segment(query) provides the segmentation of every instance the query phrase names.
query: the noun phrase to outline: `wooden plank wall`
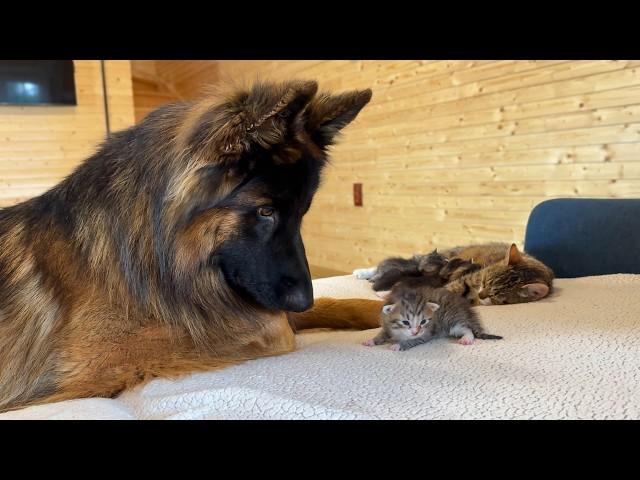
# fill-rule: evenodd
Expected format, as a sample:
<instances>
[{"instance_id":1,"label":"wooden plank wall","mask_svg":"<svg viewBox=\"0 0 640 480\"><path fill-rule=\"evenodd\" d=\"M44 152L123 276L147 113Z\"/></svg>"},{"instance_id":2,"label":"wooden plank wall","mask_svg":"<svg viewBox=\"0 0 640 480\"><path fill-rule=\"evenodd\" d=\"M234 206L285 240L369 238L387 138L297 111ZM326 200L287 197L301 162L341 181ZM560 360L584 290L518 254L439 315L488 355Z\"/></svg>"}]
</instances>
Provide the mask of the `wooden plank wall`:
<instances>
[{"instance_id":1,"label":"wooden plank wall","mask_svg":"<svg viewBox=\"0 0 640 480\"><path fill-rule=\"evenodd\" d=\"M10 205L42 193L62 179L95 150L98 144L104 140L106 132L105 111L102 83L101 65L99 61L79 60L74 62L78 106L0 106L0 206ZM110 125L112 132L133 125L134 119L130 66L129 61L110 61L105 62L105 69Z\"/></svg>"},{"instance_id":2,"label":"wooden plank wall","mask_svg":"<svg viewBox=\"0 0 640 480\"><path fill-rule=\"evenodd\" d=\"M178 60L160 60L155 62L155 66L158 76L165 82L169 83L174 90L181 96L194 97L203 93L202 89L209 85L214 85L219 81L218 68L218 62L207 60L194 60L190 61Z\"/></svg>"},{"instance_id":3,"label":"wooden plank wall","mask_svg":"<svg viewBox=\"0 0 640 480\"><path fill-rule=\"evenodd\" d=\"M174 88L172 83L166 80L159 74L157 66L163 61L147 60L131 60L131 68L134 106L136 123L140 122L145 116L160 105L182 99L181 94Z\"/></svg>"},{"instance_id":4,"label":"wooden plank wall","mask_svg":"<svg viewBox=\"0 0 640 480\"><path fill-rule=\"evenodd\" d=\"M389 255L406 255L469 242L514 241L522 246L528 213L538 202L555 197L640 197L640 61L219 61L220 78L312 78L320 80L321 88L340 90L371 87L375 91L372 102L345 132L340 145L336 146L323 184L304 223L304 237L310 264L345 271L374 263ZM362 182L364 207L353 207L352 183Z\"/></svg>"},{"instance_id":5,"label":"wooden plank wall","mask_svg":"<svg viewBox=\"0 0 640 480\"><path fill-rule=\"evenodd\" d=\"M163 104L183 99L196 97L203 93L202 89L209 85L216 85L218 78L217 71L219 66L215 61L149 60L131 60L132 69L135 113L136 122L140 121L151 111Z\"/></svg>"},{"instance_id":6,"label":"wooden plank wall","mask_svg":"<svg viewBox=\"0 0 640 480\"><path fill-rule=\"evenodd\" d=\"M500 61L161 61L146 66L147 80L157 78L175 88L171 96L188 98L199 93L205 84L260 79L315 78L323 88L336 91L372 87L375 95L371 103L347 130L333 152L333 161L304 224L303 233L311 265L342 271L374 263L389 255L403 255L470 242L515 241L522 245L529 210L543 199L558 197L640 197L640 61ZM104 114L99 61L76 61L79 107L0 107L0 206L38 194L55 183L91 152L104 136ZM112 129L122 128L133 122L130 65L125 61L108 61L107 72ZM352 206L352 183L363 182L363 207Z\"/></svg>"}]
</instances>

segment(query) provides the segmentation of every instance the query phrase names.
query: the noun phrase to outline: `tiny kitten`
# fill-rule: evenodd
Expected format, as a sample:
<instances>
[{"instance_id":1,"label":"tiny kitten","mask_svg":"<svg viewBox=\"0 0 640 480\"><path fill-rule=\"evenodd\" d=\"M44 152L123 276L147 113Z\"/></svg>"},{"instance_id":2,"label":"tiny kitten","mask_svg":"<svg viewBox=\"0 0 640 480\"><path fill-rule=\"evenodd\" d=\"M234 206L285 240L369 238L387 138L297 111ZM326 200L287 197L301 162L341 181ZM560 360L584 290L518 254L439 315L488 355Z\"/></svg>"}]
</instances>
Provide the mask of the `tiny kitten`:
<instances>
[{"instance_id":1,"label":"tiny kitten","mask_svg":"<svg viewBox=\"0 0 640 480\"><path fill-rule=\"evenodd\" d=\"M458 337L458 343L465 345L473 344L475 338L484 339L499 339L503 337L486 333L476 313L471 307L466 299L444 289L425 286L416 286L414 281L406 283L402 282L394 286L382 310L381 321L382 328L378 335L362 343L367 347L392 342L391 350L406 350L439 337Z\"/></svg>"}]
</instances>

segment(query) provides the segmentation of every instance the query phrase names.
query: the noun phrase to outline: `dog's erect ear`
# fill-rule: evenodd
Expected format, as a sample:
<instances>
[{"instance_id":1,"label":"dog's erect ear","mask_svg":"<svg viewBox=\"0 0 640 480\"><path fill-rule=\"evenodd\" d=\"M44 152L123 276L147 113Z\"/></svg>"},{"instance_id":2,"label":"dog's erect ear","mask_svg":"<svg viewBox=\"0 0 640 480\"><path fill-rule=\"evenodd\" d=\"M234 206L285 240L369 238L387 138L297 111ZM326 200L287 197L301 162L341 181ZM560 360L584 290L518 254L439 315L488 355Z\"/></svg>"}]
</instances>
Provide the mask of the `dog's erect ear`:
<instances>
[{"instance_id":1,"label":"dog's erect ear","mask_svg":"<svg viewBox=\"0 0 640 480\"><path fill-rule=\"evenodd\" d=\"M317 95L309 104L307 110L307 120L306 127L315 143L321 147L325 147L332 144L339 132L355 118L363 107L371 100L372 92L369 88L365 90L349 92L337 95L332 95L325 93Z\"/></svg>"},{"instance_id":2,"label":"dog's erect ear","mask_svg":"<svg viewBox=\"0 0 640 480\"><path fill-rule=\"evenodd\" d=\"M195 108L195 117L186 128L187 132L186 143L191 149L216 153L219 160L235 160L256 145L265 149L284 142L289 129L316 94L318 86L316 81L290 81L281 83L257 83L250 90L237 92L220 104L214 105L203 104L202 109Z\"/></svg>"},{"instance_id":3,"label":"dog's erect ear","mask_svg":"<svg viewBox=\"0 0 640 480\"><path fill-rule=\"evenodd\" d=\"M284 141L286 132L297 116L309 103L317 92L318 84L314 81L301 81L297 80L277 85L269 84L256 84L244 102L245 129L251 139L264 148L268 148L273 145L278 144Z\"/></svg>"}]
</instances>

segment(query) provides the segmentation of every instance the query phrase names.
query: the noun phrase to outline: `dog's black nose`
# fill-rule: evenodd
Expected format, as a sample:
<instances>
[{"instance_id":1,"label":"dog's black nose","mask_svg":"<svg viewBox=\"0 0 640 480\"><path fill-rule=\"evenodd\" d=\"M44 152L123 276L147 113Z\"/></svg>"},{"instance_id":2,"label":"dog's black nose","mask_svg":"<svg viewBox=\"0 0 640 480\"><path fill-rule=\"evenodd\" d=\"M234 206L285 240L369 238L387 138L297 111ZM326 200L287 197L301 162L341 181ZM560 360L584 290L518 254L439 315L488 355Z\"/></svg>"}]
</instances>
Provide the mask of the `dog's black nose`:
<instances>
[{"instance_id":1,"label":"dog's black nose","mask_svg":"<svg viewBox=\"0 0 640 480\"><path fill-rule=\"evenodd\" d=\"M313 305L313 290L310 280L304 281L299 281L289 278L282 278L282 284L285 292L282 301L282 309L287 311L300 312L307 310Z\"/></svg>"},{"instance_id":2,"label":"dog's black nose","mask_svg":"<svg viewBox=\"0 0 640 480\"><path fill-rule=\"evenodd\" d=\"M313 296L299 290L300 291L295 291L287 295L285 302L285 306L284 310L288 311L299 312L305 311L313 306Z\"/></svg>"}]
</instances>

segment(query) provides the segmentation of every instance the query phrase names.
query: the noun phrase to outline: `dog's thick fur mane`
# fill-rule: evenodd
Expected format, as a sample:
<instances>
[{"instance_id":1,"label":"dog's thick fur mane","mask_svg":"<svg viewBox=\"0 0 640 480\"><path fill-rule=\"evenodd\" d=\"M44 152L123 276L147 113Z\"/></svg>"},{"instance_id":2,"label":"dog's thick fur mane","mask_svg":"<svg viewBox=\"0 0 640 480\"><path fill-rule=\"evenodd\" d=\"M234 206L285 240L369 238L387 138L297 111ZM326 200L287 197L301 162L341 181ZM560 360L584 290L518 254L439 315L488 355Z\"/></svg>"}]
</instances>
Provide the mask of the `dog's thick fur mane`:
<instances>
[{"instance_id":1,"label":"dog's thick fur mane","mask_svg":"<svg viewBox=\"0 0 640 480\"><path fill-rule=\"evenodd\" d=\"M181 102L163 106L129 129L111 135L97 151L64 180L43 195L0 211L0 410L53 395L103 369L121 367L109 356L125 343L148 339L125 353L136 356L136 348L145 351L155 341L179 345L182 359L189 347L203 355L226 355L236 339L248 337L271 323L275 313L235 293L216 268L210 268L212 252L235 233L239 220L233 211L224 209L224 199L244 182L264 156L252 154L265 151L273 165L298 163L303 151L312 156L319 171L327 160L326 151L336 134L370 100L371 91L353 92L342 95L317 94L316 82L292 81L279 84L259 83L251 88L191 102ZM104 394L87 387L68 396ZM132 383L129 379L110 388L115 392ZM106 347L113 341L113 349L93 353L98 344ZM135 375L143 377L147 374L135 365Z\"/></svg>"}]
</instances>

